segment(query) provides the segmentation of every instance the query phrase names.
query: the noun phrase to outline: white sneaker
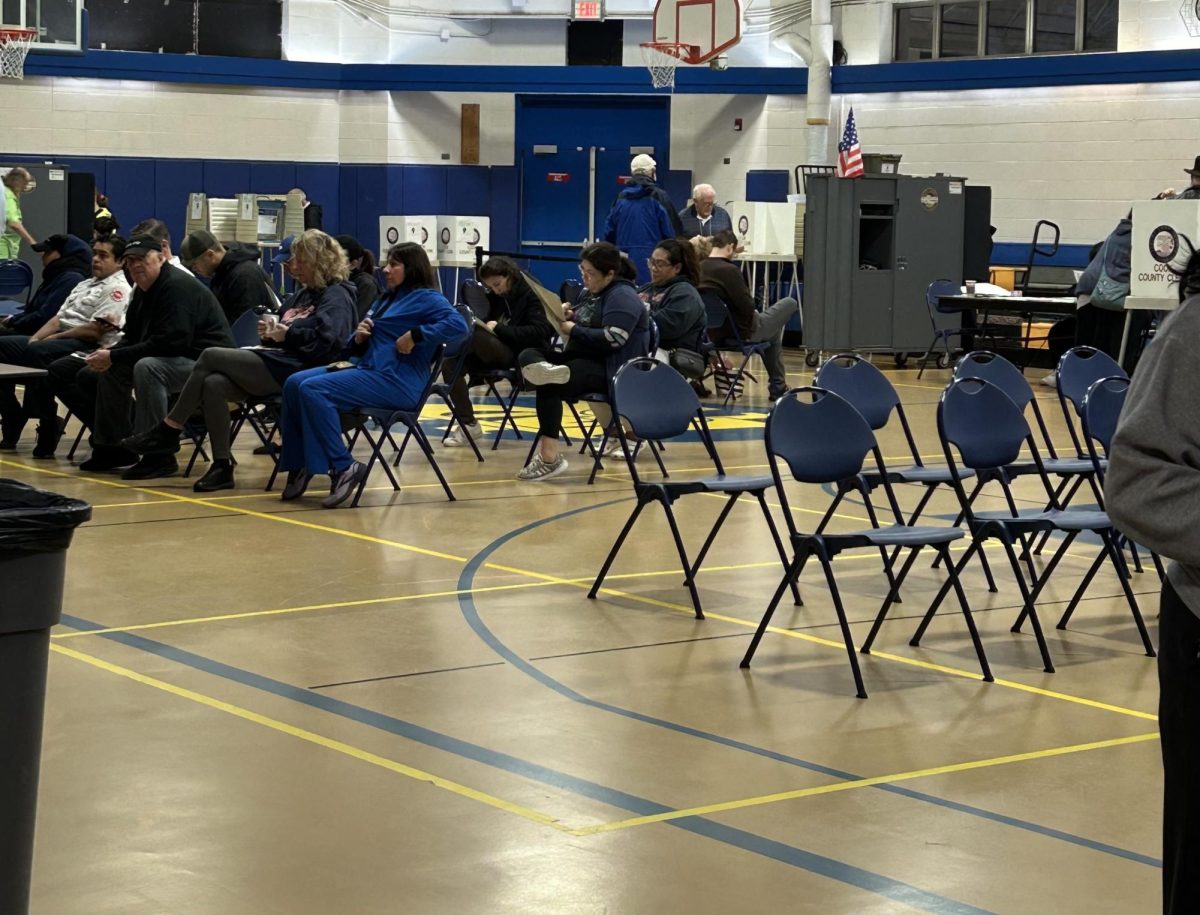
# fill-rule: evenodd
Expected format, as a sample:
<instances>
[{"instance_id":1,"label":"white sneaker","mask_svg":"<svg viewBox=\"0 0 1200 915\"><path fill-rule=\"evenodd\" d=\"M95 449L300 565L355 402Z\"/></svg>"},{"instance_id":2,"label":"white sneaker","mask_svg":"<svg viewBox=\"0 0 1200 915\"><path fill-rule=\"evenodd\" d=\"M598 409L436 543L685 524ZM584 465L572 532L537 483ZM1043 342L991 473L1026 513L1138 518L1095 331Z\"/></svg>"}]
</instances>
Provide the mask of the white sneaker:
<instances>
[{"instance_id":1,"label":"white sneaker","mask_svg":"<svg viewBox=\"0 0 1200 915\"><path fill-rule=\"evenodd\" d=\"M622 450L620 441L618 437L610 437L602 452L602 457L610 457L622 455Z\"/></svg>"},{"instance_id":2,"label":"white sneaker","mask_svg":"<svg viewBox=\"0 0 1200 915\"><path fill-rule=\"evenodd\" d=\"M523 366L521 372L526 381L536 386L552 384L566 384L570 379L570 368L565 365L556 365L542 361Z\"/></svg>"},{"instance_id":3,"label":"white sneaker","mask_svg":"<svg viewBox=\"0 0 1200 915\"><path fill-rule=\"evenodd\" d=\"M1040 384L1052 388L1057 388L1056 373L1051 373L1040 379Z\"/></svg>"},{"instance_id":4,"label":"white sneaker","mask_svg":"<svg viewBox=\"0 0 1200 915\"><path fill-rule=\"evenodd\" d=\"M482 437L482 428L479 423L469 424L458 422L443 443L447 447L469 447L468 432L471 439L477 442Z\"/></svg>"},{"instance_id":5,"label":"white sneaker","mask_svg":"<svg viewBox=\"0 0 1200 915\"><path fill-rule=\"evenodd\" d=\"M523 481L542 481L558 475L568 469L568 464L564 456L560 454L553 463L548 463L542 460L540 455L535 455L530 463L523 468L517 475L517 479Z\"/></svg>"}]
</instances>

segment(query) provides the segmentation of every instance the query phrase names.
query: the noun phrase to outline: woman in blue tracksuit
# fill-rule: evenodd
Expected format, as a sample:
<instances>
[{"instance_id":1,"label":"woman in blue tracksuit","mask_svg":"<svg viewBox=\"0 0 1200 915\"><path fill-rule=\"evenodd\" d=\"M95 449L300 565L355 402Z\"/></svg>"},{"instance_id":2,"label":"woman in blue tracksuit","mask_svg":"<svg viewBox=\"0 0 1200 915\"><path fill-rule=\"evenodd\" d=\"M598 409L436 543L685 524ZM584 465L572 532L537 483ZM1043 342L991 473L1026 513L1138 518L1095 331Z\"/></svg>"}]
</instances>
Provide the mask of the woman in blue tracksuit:
<instances>
[{"instance_id":1,"label":"woman in blue tracksuit","mask_svg":"<svg viewBox=\"0 0 1200 915\"><path fill-rule=\"evenodd\" d=\"M324 507L336 507L348 498L366 474L366 466L352 458L342 434L339 414L364 405L402 409L414 407L428 380L434 347L465 335L469 329L463 319L435 288L434 272L422 247L415 243L402 243L389 250L385 268L387 291L371 308L358 326L347 350L358 364L337 372L323 366L294 374L285 382L280 427L284 441L278 467L289 472L282 498L289 501L302 495L313 475L328 473L332 481L330 496L321 502Z\"/></svg>"}]
</instances>

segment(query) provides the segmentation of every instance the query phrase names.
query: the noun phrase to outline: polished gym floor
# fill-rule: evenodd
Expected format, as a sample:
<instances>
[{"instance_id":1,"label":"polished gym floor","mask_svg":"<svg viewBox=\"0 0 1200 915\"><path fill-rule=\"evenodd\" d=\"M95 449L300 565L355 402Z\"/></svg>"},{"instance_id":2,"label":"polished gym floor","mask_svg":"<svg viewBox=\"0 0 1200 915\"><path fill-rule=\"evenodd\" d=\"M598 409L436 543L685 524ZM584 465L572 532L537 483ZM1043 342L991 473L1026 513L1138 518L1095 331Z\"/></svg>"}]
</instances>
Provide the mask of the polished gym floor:
<instances>
[{"instance_id":1,"label":"polished gym floor","mask_svg":"<svg viewBox=\"0 0 1200 915\"><path fill-rule=\"evenodd\" d=\"M479 464L468 450L437 449L458 500L450 504L416 448L405 455L397 494L377 470L358 509L321 510L319 492L291 504L261 490L270 464L238 439L238 489L200 498L181 477L136 484L78 473L69 461L32 462L30 429L21 451L0 460L0 474L91 501L95 513L72 545L63 624L53 632L32 910L40 915L423 913L1150 912L1160 906L1160 775L1155 661L1145 656L1115 575L1103 569L1065 632L1053 628L1098 546L1077 542L1038 603L1058 672L1044 674L1031 631L1010 633L1020 601L1002 552L989 551L1000 591L989 594L977 562L963 575L997 682L984 684L957 604L944 606L919 648L908 643L943 574L920 561L862 670L870 699L857 699L828 591L814 563L801 580L804 607L785 599L749 671L737 666L781 574L762 515L751 500L736 506L698 582L708 619L695 620L662 511L647 509L596 601L586 591L631 507L628 471L617 461L590 487L582 457L561 478L535 485L513 480L528 447L510 435ZM767 473L761 430L768 410L759 386L733 409L709 408L722 459L731 473ZM878 553L855 551L835 561L856 640L861 643L886 591ZM935 401L948 372L890 369L925 455L936 460ZM676 504L693 552L723 503L698 494ZM705 471L702 447L682 441L665 452L674 479ZM813 486L792 489L797 522L812 529L830 497ZM1152 634L1156 634L1158 580L1151 569L1132 580ZM864 506L853 499L839 509L835 530L864 525ZM1056 437L1067 440L1052 390L1038 389ZM949 492L935 496L928 515L947 524L956 511ZM881 438L884 454L899 461L905 447L897 426ZM812 379L798 355L788 355L793 385ZM1035 507L1038 484L1023 479L1017 493ZM533 428L532 401L522 401L522 426ZM912 507L921 491L901 487L901 504ZM444 412L430 409L430 429L443 427Z\"/></svg>"}]
</instances>

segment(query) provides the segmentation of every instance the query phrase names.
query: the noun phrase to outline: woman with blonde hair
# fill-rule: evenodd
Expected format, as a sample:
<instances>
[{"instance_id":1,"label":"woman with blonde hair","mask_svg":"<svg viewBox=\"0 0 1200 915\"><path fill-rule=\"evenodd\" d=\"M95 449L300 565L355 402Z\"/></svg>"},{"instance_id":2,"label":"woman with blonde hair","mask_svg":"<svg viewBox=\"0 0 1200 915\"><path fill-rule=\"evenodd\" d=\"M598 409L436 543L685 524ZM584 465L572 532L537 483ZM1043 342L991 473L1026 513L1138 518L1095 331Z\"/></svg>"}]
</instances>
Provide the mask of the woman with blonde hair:
<instances>
[{"instance_id":1,"label":"woman with blonde hair","mask_svg":"<svg viewBox=\"0 0 1200 915\"><path fill-rule=\"evenodd\" d=\"M10 260L17 259L22 238L31 245L37 244L36 240L23 225L19 197L31 189L32 177L28 170L21 167L13 167L3 178L5 205L5 230L0 236L0 260Z\"/></svg>"},{"instance_id":2,"label":"woman with blonde hair","mask_svg":"<svg viewBox=\"0 0 1200 915\"><path fill-rule=\"evenodd\" d=\"M284 382L298 371L328 364L337 358L355 328L355 287L348 281L349 267L345 252L334 238L316 229L306 231L292 243L290 269L303 287L280 316L266 314L257 325L262 349L208 348L200 355L170 414L153 429L124 441L124 446L143 454L178 452L183 426L194 412L202 409L211 442L213 461L208 472L193 485L196 492L207 492L234 487L228 403L282 394Z\"/></svg>"}]
</instances>

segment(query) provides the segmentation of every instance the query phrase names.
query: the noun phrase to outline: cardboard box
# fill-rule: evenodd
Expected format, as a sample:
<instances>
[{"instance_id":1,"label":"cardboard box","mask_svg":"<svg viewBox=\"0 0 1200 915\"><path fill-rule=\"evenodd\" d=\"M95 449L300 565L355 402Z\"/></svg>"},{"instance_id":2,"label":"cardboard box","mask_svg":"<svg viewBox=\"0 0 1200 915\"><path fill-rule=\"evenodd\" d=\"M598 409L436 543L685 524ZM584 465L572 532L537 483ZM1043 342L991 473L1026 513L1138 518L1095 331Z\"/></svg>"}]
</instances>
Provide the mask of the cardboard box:
<instances>
[{"instance_id":1,"label":"cardboard box","mask_svg":"<svg viewBox=\"0 0 1200 915\"><path fill-rule=\"evenodd\" d=\"M437 230L437 216L409 216L380 216L380 254L379 259L381 263L385 260L389 249L396 244L409 241L422 245L432 265L438 265Z\"/></svg>"}]
</instances>

